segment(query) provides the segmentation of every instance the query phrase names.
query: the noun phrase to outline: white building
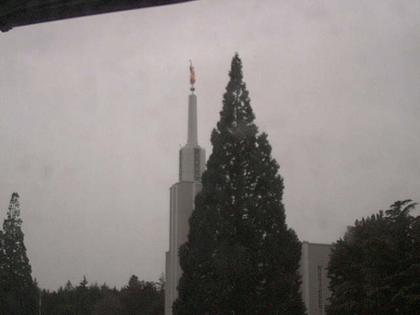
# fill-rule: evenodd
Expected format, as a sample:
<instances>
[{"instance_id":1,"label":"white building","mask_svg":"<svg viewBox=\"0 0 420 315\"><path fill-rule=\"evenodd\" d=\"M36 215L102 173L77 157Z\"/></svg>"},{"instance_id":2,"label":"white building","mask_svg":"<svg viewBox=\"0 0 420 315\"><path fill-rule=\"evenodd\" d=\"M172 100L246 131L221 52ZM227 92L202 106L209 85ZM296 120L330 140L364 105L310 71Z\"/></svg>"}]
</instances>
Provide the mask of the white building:
<instances>
[{"instance_id":1,"label":"white building","mask_svg":"<svg viewBox=\"0 0 420 315\"><path fill-rule=\"evenodd\" d=\"M330 297L329 284L329 280L327 276L327 270L331 249L331 245L327 244L321 244L311 243L304 241L302 244L302 252L300 266L299 270L302 278L301 290L304 302L307 309L308 315L325 315L326 313L325 308L328 303L328 298Z\"/></svg>"},{"instance_id":2,"label":"white building","mask_svg":"<svg viewBox=\"0 0 420 315\"><path fill-rule=\"evenodd\" d=\"M165 295L165 315L172 315L172 305L178 296L177 287L182 272L179 263L178 249L187 239L189 228L189 218L194 207L194 202L196 194L201 190L201 176L205 167L205 151L198 145L197 134L197 99L192 86L188 104L188 131L187 144L179 151L179 182L173 185L170 189L170 230L169 235L170 239L169 250L166 254L166 272Z\"/></svg>"}]
</instances>

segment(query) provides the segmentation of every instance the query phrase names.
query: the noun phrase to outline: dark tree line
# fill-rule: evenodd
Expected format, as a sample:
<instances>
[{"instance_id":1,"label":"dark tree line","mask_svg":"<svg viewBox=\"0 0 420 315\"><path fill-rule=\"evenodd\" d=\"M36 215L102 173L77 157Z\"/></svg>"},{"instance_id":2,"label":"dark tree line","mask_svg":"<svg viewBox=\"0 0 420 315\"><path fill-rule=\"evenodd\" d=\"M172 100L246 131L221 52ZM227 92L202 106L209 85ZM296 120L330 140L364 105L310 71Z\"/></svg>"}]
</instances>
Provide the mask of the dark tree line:
<instances>
[{"instance_id":1,"label":"dark tree line","mask_svg":"<svg viewBox=\"0 0 420 315\"><path fill-rule=\"evenodd\" d=\"M46 290L42 290L41 309L42 315L163 315L164 311L164 301L163 284L154 282L141 281L134 275L130 277L128 284L119 290L115 288L110 288L105 284L98 286L97 284L89 285L85 277L75 288L69 281L64 287L61 287L56 291L51 292Z\"/></svg>"}]
</instances>

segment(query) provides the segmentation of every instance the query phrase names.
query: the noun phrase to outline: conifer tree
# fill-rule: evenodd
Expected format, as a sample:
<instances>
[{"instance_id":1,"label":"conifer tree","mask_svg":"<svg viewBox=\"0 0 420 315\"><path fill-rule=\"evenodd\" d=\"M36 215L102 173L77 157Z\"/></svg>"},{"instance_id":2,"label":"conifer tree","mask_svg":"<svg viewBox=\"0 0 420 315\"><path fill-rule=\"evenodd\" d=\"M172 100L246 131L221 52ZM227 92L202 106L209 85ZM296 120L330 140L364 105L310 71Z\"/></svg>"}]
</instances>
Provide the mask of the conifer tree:
<instances>
[{"instance_id":1,"label":"conifer tree","mask_svg":"<svg viewBox=\"0 0 420 315\"><path fill-rule=\"evenodd\" d=\"M11 199L6 218L3 224L3 232L1 236L0 247L0 296L2 297L0 300L0 314L15 315L28 315L37 314L38 310L38 290L36 285L31 276L31 268L24 243L24 235L22 231L22 222L20 215L19 194L13 193Z\"/></svg>"},{"instance_id":2,"label":"conifer tree","mask_svg":"<svg viewBox=\"0 0 420 315\"><path fill-rule=\"evenodd\" d=\"M271 156L271 148L265 133L260 133L254 122L255 117L250 104L249 94L243 81L241 60L236 53L231 63L230 78L223 100L223 106L217 126L212 132L211 139L213 150L202 178L202 191L196 196L195 209L190 220L190 230L187 242L180 249L180 262L183 273L178 287L179 295L173 306L176 315L263 314L275 314L300 315L305 313L303 303L299 292L300 278L297 271L300 258L301 245L294 231L286 226L285 219L285 211L282 202L283 180L278 172L279 166Z\"/></svg>"}]
</instances>

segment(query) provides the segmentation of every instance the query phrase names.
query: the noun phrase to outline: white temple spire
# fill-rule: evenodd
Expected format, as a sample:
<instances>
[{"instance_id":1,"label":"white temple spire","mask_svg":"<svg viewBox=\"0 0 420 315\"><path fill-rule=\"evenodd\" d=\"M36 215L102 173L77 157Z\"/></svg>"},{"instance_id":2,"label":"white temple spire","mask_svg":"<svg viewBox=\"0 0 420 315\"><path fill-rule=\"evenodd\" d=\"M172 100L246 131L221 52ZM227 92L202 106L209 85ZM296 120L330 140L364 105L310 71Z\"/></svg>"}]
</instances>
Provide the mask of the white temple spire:
<instances>
[{"instance_id":1,"label":"white temple spire","mask_svg":"<svg viewBox=\"0 0 420 315\"><path fill-rule=\"evenodd\" d=\"M179 156L179 181L170 188L170 214L169 218L170 226L169 236L170 240L169 245L169 250L166 254L166 267L165 298L165 315L173 315L172 308L173 303L178 296L177 285L182 274L182 270L180 266L178 253L180 246L186 242L188 238L189 226L189 219L195 206L195 196L201 189L201 176L205 167L205 150L198 145L197 128L197 97L194 92L195 75L193 66L190 62L190 89L191 93L188 97L188 127L187 144L180 149Z\"/></svg>"},{"instance_id":2,"label":"white temple spire","mask_svg":"<svg viewBox=\"0 0 420 315\"><path fill-rule=\"evenodd\" d=\"M188 113L188 128L187 145L195 146L198 145L197 134L197 98L195 94L190 94L189 96Z\"/></svg>"},{"instance_id":3,"label":"white temple spire","mask_svg":"<svg viewBox=\"0 0 420 315\"><path fill-rule=\"evenodd\" d=\"M187 143L180 151L180 162L179 177L180 181L200 181L202 172L204 171L205 163L205 151L199 146L198 141L197 112L197 97L194 92L195 90L194 86L196 79L194 68L190 59L190 64L189 68L190 72L190 82L191 86L190 89L191 93L188 97L188 116L187 139Z\"/></svg>"}]
</instances>

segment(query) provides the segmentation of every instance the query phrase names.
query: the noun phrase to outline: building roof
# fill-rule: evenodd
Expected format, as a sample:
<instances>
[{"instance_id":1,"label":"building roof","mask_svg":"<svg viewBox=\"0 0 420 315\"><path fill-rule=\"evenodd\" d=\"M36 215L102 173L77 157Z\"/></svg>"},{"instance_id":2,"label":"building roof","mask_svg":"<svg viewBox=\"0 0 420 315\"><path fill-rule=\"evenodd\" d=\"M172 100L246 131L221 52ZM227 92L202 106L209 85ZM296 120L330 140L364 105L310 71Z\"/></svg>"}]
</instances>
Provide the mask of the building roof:
<instances>
[{"instance_id":1,"label":"building roof","mask_svg":"<svg viewBox=\"0 0 420 315\"><path fill-rule=\"evenodd\" d=\"M25 0L4 0L0 2L0 31L5 32L15 27L58 20L119 11L173 4L194 0Z\"/></svg>"}]
</instances>

